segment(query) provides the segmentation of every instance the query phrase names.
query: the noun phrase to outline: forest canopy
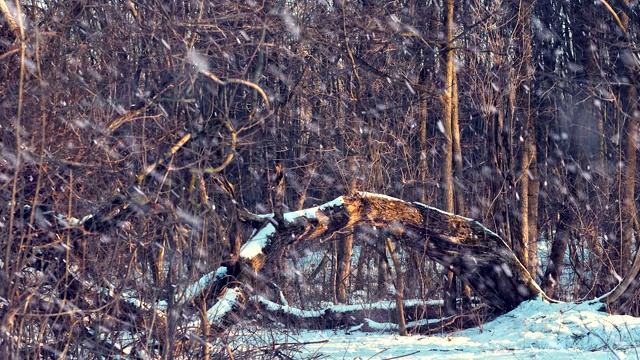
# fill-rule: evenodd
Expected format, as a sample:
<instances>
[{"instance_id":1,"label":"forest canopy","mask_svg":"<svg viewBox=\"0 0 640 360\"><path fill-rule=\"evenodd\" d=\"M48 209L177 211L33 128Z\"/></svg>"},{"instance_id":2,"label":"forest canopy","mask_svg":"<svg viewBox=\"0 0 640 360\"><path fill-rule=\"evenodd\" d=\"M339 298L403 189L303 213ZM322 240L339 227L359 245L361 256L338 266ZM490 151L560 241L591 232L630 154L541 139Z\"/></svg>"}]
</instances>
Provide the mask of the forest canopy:
<instances>
[{"instance_id":1,"label":"forest canopy","mask_svg":"<svg viewBox=\"0 0 640 360\"><path fill-rule=\"evenodd\" d=\"M399 333L472 326L533 297L570 302L600 298L608 311L640 316L636 291L640 262L635 253L637 233L638 61L639 6L626 0L424 1L161 1L0 1L0 329L0 358L99 358L134 353L141 357L204 357L215 352L234 357L222 339L233 324L336 327L364 319L355 311L336 316L335 304L395 302L394 310L367 315L398 324ZM411 320L450 317L457 321L412 327ZM295 314L313 314L311 324Z\"/></svg>"}]
</instances>

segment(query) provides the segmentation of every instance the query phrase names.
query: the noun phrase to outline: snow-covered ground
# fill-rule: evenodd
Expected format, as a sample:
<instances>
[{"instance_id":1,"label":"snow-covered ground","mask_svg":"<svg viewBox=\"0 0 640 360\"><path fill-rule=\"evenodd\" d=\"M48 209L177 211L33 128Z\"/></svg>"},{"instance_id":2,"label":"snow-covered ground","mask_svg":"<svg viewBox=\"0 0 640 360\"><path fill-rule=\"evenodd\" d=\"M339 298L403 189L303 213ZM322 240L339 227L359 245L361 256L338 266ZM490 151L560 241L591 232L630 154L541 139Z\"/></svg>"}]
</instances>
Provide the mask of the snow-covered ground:
<instances>
[{"instance_id":1,"label":"snow-covered ground","mask_svg":"<svg viewBox=\"0 0 640 360\"><path fill-rule=\"evenodd\" d=\"M343 330L329 331L271 331L268 337L279 344L306 343L295 351L290 350L287 355L297 359L315 358L320 359L386 359L399 357L409 359L548 359L556 360L573 359L640 359L640 318L612 315L597 311L597 306L585 303L577 305L572 303L550 304L540 300L524 302L518 308L480 327L447 334L426 336L420 335L401 337L395 334L351 332ZM243 335L235 339L242 342Z\"/></svg>"}]
</instances>

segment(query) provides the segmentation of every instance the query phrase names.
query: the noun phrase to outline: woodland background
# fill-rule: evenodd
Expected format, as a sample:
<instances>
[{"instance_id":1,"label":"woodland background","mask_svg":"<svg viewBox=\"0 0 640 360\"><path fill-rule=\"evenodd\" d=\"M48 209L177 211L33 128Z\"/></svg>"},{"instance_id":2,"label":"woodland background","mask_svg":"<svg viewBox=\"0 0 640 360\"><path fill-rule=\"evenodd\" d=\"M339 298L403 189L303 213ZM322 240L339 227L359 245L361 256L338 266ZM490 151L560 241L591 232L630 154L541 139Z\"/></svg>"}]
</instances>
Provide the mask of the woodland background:
<instances>
[{"instance_id":1,"label":"woodland background","mask_svg":"<svg viewBox=\"0 0 640 360\"><path fill-rule=\"evenodd\" d=\"M640 14L637 3L573 0L478 1L474 0L412 1L95 1L5 1L0 31L0 225L2 350L5 355L34 342L49 345L29 347L30 357L50 353L87 354L74 311L33 306L35 293L54 292L66 305L101 314L99 326L109 329L132 327L115 300L92 310L88 299L96 294L67 287L71 272L106 281L116 289L132 289L149 301L164 298L235 256L252 231L240 209L259 214L273 212L275 183L284 175L286 209L304 209L357 190L380 193L433 206L476 219L503 237L549 296L563 300L594 298L611 289L629 268L636 246L637 216L638 56L637 36ZM394 265L382 230L362 227L310 247L289 249L277 282L292 306L309 309L324 302L343 303L391 299L399 274L404 274L404 298L450 298L447 311L455 311L456 290L465 288L420 254L404 249ZM79 218L95 213L134 185L149 203L107 230L63 236L50 224L38 224L38 217L24 211L24 204ZM169 345L186 312L207 308L207 296L194 300L192 308L169 310L167 330L161 336ZM41 280L34 280L22 269L39 265L43 256L55 259L56 266L42 267ZM170 150L189 133L193 136L176 151ZM639 305L624 311L638 315ZM159 330L148 324L148 336ZM179 351L168 346L165 355ZM138 181L148 168L150 176Z\"/></svg>"}]
</instances>

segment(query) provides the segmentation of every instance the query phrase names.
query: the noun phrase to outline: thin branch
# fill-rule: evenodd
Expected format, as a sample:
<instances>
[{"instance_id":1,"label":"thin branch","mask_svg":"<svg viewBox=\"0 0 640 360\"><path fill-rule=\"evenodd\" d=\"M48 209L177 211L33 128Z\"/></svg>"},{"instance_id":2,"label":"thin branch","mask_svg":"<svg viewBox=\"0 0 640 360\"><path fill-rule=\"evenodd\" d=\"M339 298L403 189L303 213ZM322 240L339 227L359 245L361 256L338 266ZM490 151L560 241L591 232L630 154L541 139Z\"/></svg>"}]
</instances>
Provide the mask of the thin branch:
<instances>
[{"instance_id":1,"label":"thin branch","mask_svg":"<svg viewBox=\"0 0 640 360\"><path fill-rule=\"evenodd\" d=\"M616 12L614 10L607 2L606 0L600 0L600 1L609 11L612 15L616 21L621 30L626 34L627 33L627 29L626 28L622 23Z\"/></svg>"},{"instance_id":2,"label":"thin branch","mask_svg":"<svg viewBox=\"0 0 640 360\"><path fill-rule=\"evenodd\" d=\"M262 97L267 107L270 108L270 103L268 98L266 94L262 88L258 85L252 82L246 80L230 78L223 80L208 71L201 71L201 73L215 82L219 84L224 86L230 83L235 83L244 85L250 87L258 92Z\"/></svg>"}]
</instances>

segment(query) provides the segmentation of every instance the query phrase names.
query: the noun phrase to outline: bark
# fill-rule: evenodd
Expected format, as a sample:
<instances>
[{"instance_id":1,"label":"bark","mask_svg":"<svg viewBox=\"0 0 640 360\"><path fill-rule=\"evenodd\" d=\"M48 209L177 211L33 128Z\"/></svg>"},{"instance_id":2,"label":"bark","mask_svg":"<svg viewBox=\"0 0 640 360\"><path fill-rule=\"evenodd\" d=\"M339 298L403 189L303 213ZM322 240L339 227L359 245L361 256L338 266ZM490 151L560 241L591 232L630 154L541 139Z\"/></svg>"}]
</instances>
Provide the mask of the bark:
<instances>
[{"instance_id":1,"label":"bark","mask_svg":"<svg viewBox=\"0 0 640 360\"><path fill-rule=\"evenodd\" d=\"M637 90L632 85L624 86L622 93L622 99L626 114L630 114L625 122L625 129L626 146L624 150L624 167L622 170L622 177L620 207L620 217L621 221L620 225L618 255L619 253L618 261L614 264L616 270L621 276L626 274L628 268L631 261L631 248L633 241L636 219L635 192L637 148L638 123ZM630 73L629 76L635 76Z\"/></svg>"},{"instance_id":2,"label":"bark","mask_svg":"<svg viewBox=\"0 0 640 360\"><path fill-rule=\"evenodd\" d=\"M445 211L453 212L455 207L454 200L453 148L453 135L452 131L454 110L453 106L454 78L454 67L455 55L452 42L453 38L453 30L454 0L447 0L447 16L445 20L447 38L446 63L446 73L445 88L442 97L444 108L443 118L444 138L444 150L442 172L444 192L443 201Z\"/></svg>"},{"instance_id":3,"label":"bark","mask_svg":"<svg viewBox=\"0 0 640 360\"><path fill-rule=\"evenodd\" d=\"M367 276L368 271L368 262L370 258L369 251L370 253L370 246L362 246L360 249L360 254L358 258L358 262L356 266L356 276L354 286L354 290L363 290L365 287L365 280ZM364 269L367 268L367 270Z\"/></svg>"},{"instance_id":4,"label":"bark","mask_svg":"<svg viewBox=\"0 0 640 360\"><path fill-rule=\"evenodd\" d=\"M284 213L284 201L285 197L284 180L285 179L283 170L281 164L276 164L274 173L270 177L270 182L272 201L272 206L274 214L274 218L279 227L284 221L283 215Z\"/></svg>"},{"instance_id":5,"label":"bark","mask_svg":"<svg viewBox=\"0 0 640 360\"><path fill-rule=\"evenodd\" d=\"M633 263L627 274L615 289L600 299L607 306L610 311L619 312L624 312L640 295L640 251L636 251Z\"/></svg>"},{"instance_id":6,"label":"bark","mask_svg":"<svg viewBox=\"0 0 640 360\"><path fill-rule=\"evenodd\" d=\"M427 185L427 175L428 171L427 154L427 134L428 112L428 104L427 100L428 98L426 93L421 93L420 108L421 108L420 121L420 160L419 165L421 189L421 196L420 198L423 203L426 203Z\"/></svg>"},{"instance_id":7,"label":"bark","mask_svg":"<svg viewBox=\"0 0 640 360\"><path fill-rule=\"evenodd\" d=\"M517 255L520 261L530 270L529 247L530 242L529 233L529 179L526 168L524 168L522 176L520 180L520 187L521 207L520 211L522 218L520 224L520 230L518 231L521 236L519 250ZM524 167L530 160L528 152L524 150L521 160Z\"/></svg>"},{"instance_id":8,"label":"bark","mask_svg":"<svg viewBox=\"0 0 640 360\"><path fill-rule=\"evenodd\" d=\"M454 70L453 74L452 89L452 103L451 130L453 155L454 173L454 180L455 188L454 192L455 198L455 210L451 210L458 214L463 214L466 212L465 207L465 201L463 191L463 158L461 146L461 138L459 121L458 90L457 74Z\"/></svg>"},{"instance_id":9,"label":"bark","mask_svg":"<svg viewBox=\"0 0 640 360\"><path fill-rule=\"evenodd\" d=\"M622 205L622 236L625 252L625 256L621 256L620 267L620 274L626 274L631 257L630 253L635 231L635 224L637 220L635 203L636 199L635 194L637 147L638 123L637 107L635 103L637 100L637 92L635 88L629 89L628 99L633 104L630 112L631 116L627 121L626 133L627 141L625 152L626 162L623 173L623 192L621 201Z\"/></svg>"},{"instance_id":10,"label":"bark","mask_svg":"<svg viewBox=\"0 0 640 360\"><path fill-rule=\"evenodd\" d=\"M378 252L377 261L378 261L377 268L377 291L376 298L381 300L387 297L388 287L387 289L388 279L388 272L389 270L387 258L387 249L384 237L378 235L376 240L377 254Z\"/></svg>"},{"instance_id":11,"label":"bark","mask_svg":"<svg viewBox=\"0 0 640 360\"><path fill-rule=\"evenodd\" d=\"M338 242L337 255L336 293L337 303L347 303L347 293L349 281L349 277L351 270L351 263L353 243L353 234L348 234Z\"/></svg>"}]
</instances>

